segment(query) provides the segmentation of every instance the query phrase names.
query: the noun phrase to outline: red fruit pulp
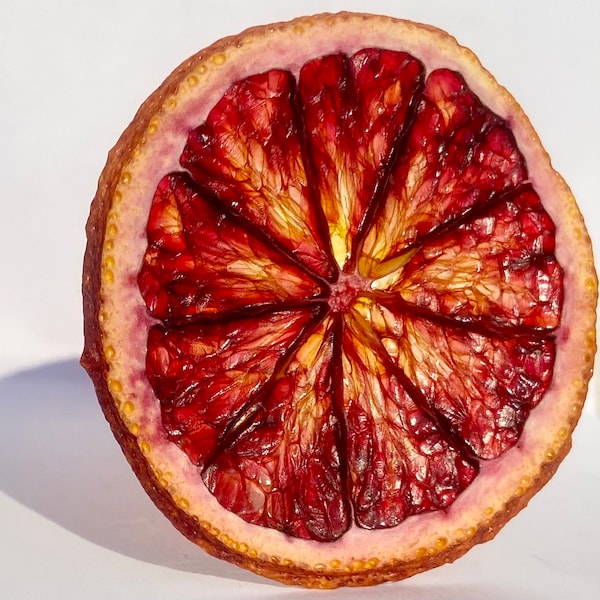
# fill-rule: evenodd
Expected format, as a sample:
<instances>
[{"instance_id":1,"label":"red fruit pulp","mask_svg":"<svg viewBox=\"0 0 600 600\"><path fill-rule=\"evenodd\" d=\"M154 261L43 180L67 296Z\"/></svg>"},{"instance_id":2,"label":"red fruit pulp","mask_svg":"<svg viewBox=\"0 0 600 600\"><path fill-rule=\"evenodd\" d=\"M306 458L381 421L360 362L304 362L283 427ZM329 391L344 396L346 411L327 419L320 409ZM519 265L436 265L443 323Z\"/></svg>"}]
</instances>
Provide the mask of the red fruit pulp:
<instances>
[{"instance_id":1,"label":"red fruit pulp","mask_svg":"<svg viewBox=\"0 0 600 600\"><path fill-rule=\"evenodd\" d=\"M148 245L138 282L149 312L159 322L148 335L147 375L161 406L163 425L170 439L182 448L221 504L244 519L301 538L333 542L351 527L391 528L413 514L447 508L476 477L480 461L497 458L516 443L531 410L539 403L551 381L555 349L553 334L561 319L562 271L554 255L554 226L527 178L527 168L508 125L480 102L457 73L442 69L426 74L420 62L406 53L367 49L350 56L336 54L309 61L295 78L289 71L273 70L237 81L190 136L180 159L185 172L167 174L157 187L148 222Z\"/></svg>"}]
</instances>

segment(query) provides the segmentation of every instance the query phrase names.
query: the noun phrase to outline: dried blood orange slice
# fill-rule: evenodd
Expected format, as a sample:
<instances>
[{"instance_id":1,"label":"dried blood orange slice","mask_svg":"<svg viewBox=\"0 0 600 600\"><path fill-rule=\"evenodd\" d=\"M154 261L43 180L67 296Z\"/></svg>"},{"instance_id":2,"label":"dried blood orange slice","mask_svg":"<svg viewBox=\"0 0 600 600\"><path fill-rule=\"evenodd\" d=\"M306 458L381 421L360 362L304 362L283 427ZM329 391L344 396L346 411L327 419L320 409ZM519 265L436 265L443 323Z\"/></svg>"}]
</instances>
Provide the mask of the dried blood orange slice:
<instances>
[{"instance_id":1,"label":"dried blood orange slice","mask_svg":"<svg viewBox=\"0 0 600 600\"><path fill-rule=\"evenodd\" d=\"M312 17L254 29L216 43L183 63L145 103L110 154L90 213L83 283L86 343L82 361L95 383L101 405L128 460L155 503L186 536L216 556L280 581L315 587L370 584L406 577L457 558L478 542L489 540L550 478L570 447L571 433L580 415L594 361L597 284L588 234L570 190L555 170L523 111L468 50L438 29L392 18L344 13Z\"/></svg>"}]
</instances>

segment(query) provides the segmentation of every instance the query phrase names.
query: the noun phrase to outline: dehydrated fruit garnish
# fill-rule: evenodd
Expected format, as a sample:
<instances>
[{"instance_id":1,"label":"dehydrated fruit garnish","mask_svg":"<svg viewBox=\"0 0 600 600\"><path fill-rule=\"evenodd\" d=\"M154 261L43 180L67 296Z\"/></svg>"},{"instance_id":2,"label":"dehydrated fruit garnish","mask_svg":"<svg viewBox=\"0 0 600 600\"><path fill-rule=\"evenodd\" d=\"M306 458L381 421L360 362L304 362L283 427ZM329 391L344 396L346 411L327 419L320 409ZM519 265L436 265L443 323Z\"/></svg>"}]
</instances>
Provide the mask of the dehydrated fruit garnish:
<instances>
[{"instance_id":1,"label":"dehydrated fruit garnish","mask_svg":"<svg viewBox=\"0 0 600 600\"><path fill-rule=\"evenodd\" d=\"M183 534L214 555L282 582L314 587L370 584L399 579L456 559L475 544L490 539L548 481L568 451L594 365L597 286L590 241L578 207L520 107L468 51L439 29L387 17L342 13L256 28L220 41L184 62L144 104L109 156L90 212L83 284L86 346L81 361L94 381L103 410L129 462L152 499Z\"/></svg>"}]
</instances>

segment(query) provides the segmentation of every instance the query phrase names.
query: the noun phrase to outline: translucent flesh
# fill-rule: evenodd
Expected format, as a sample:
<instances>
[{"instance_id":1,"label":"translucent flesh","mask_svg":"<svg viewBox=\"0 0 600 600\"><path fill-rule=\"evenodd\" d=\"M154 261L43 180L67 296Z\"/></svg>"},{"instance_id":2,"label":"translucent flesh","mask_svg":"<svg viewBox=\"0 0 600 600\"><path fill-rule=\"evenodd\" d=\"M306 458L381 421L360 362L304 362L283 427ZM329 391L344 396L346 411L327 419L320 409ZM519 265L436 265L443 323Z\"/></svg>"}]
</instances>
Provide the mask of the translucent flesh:
<instances>
[{"instance_id":1,"label":"translucent flesh","mask_svg":"<svg viewBox=\"0 0 600 600\"><path fill-rule=\"evenodd\" d=\"M222 505L249 521L298 537L326 541L337 539L354 523L363 528L391 528L410 515L445 508L475 479L480 461L496 459L516 443L530 411L542 400L552 378L555 330L561 321L562 271L554 256L554 226L527 178L527 168L507 124L481 104L457 73L441 69L425 75L420 62L405 53L366 49L352 56L332 55L308 62L296 79L287 71L271 71L237 82L216 105L205 122L191 132L180 162L187 172L167 174L157 188L148 223L148 248L137 280L149 312L162 323L149 331L146 373L161 405L164 430L198 468L200 477Z\"/></svg>"}]
</instances>

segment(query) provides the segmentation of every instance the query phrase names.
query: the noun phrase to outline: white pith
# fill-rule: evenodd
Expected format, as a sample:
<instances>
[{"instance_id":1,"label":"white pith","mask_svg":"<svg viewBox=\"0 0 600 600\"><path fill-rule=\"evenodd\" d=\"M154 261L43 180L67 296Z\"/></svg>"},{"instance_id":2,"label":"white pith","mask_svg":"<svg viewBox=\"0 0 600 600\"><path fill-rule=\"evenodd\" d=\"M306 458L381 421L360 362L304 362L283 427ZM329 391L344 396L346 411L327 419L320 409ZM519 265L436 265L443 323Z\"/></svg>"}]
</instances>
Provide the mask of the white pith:
<instances>
[{"instance_id":1,"label":"white pith","mask_svg":"<svg viewBox=\"0 0 600 600\"><path fill-rule=\"evenodd\" d=\"M471 535L517 495L523 494L536 478L544 462L551 460L568 440L584 400L593 360L595 326L590 308L595 302L595 277L589 244L573 244L573 240L588 239L575 202L563 180L555 173L530 124L508 93L502 90L468 50L460 49L450 36L409 23L374 17L364 19L358 16L317 21L306 20L274 29L266 35L249 37L201 60L182 80L175 96L165 98L162 111L148 124L146 135L123 169L107 221L101 287L103 344L109 369L109 387L126 425L137 436L139 445L157 475L171 493L177 505L232 549L247 554L326 571L357 571L437 553ZM556 225L557 259L565 270L563 321L570 329L557 331L557 352L552 387L531 414L519 443L496 461L482 462L480 475L447 510L411 517L393 529L369 531L354 527L336 542L320 543L291 538L272 530L249 524L223 509L205 488L195 468L184 453L168 440L161 425L159 405L145 376L146 333L152 322L137 289L136 279L146 246L146 223L154 191L163 174L181 170L178 161L189 131L203 122L207 114L233 82L270 68L285 68L296 74L303 63L312 58L340 51L350 54L366 46L406 51L422 61L428 71L443 67L460 71L470 87L492 111L510 122L518 145L526 158L531 181Z\"/></svg>"}]
</instances>

